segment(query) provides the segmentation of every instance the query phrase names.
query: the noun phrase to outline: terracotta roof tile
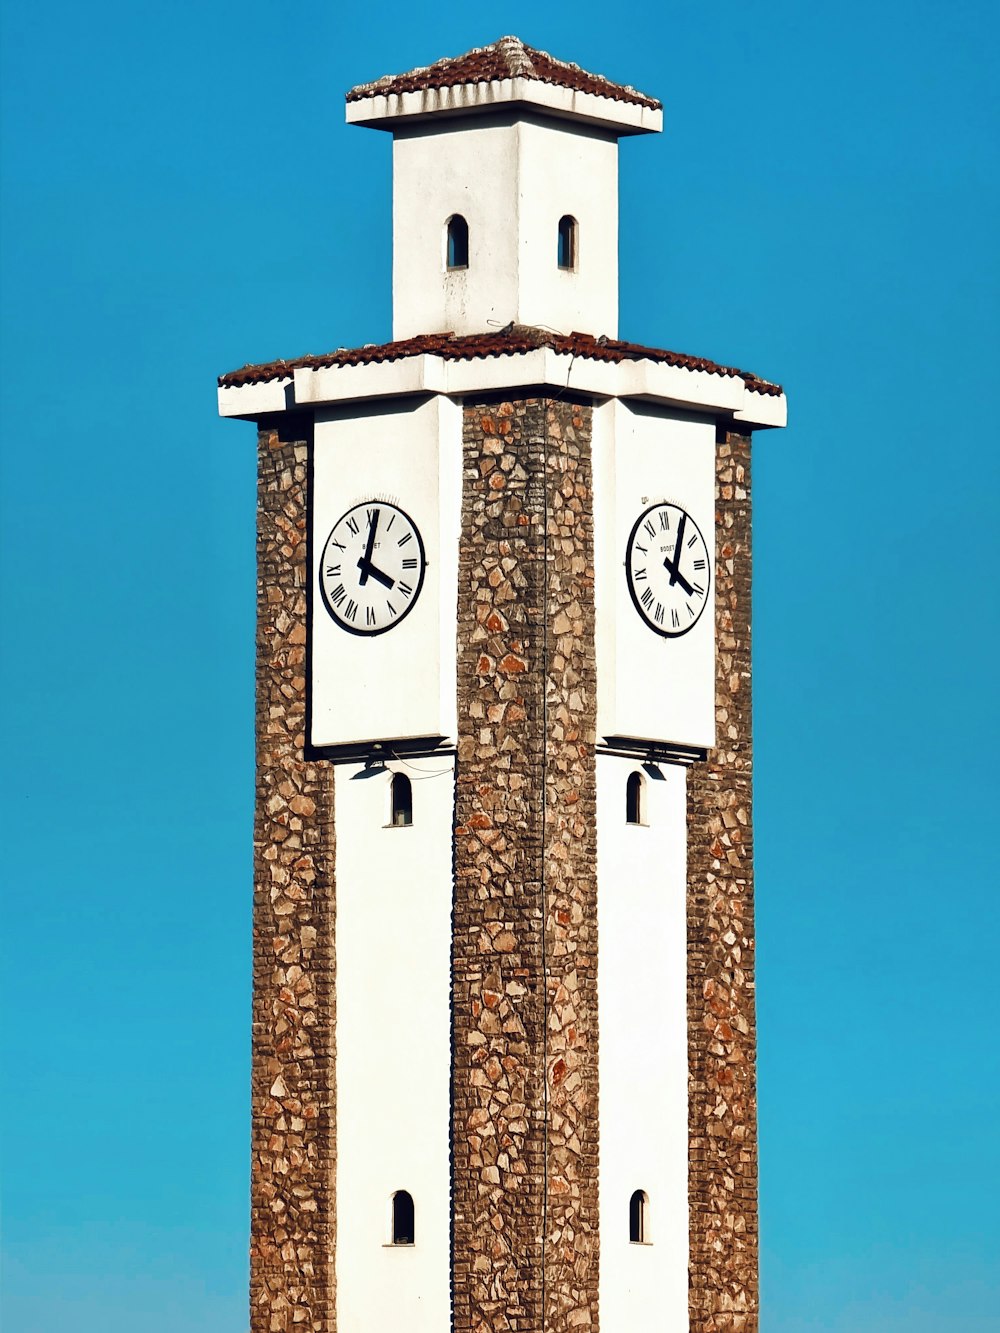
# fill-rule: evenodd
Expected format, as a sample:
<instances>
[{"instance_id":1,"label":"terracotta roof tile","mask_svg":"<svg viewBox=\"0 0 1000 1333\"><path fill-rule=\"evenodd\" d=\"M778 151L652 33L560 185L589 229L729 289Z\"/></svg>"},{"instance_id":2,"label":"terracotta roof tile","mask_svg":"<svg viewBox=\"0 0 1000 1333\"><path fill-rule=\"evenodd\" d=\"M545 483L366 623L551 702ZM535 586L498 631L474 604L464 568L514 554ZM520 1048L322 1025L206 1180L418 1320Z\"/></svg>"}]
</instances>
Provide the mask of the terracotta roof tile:
<instances>
[{"instance_id":1,"label":"terracotta roof tile","mask_svg":"<svg viewBox=\"0 0 1000 1333\"><path fill-rule=\"evenodd\" d=\"M418 68L402 74L385 76L373 82L356 86L347 93L346 100L351 103L371 96L394 94L504 80L518 77L542 82L655 109L661 109L661 102L638 91L581 69L578 65L558 60L547 53L525 45L516 37L506 36L489 46L474 49L458 57L441 60L428 67Z\"/></svg>"},{"instance_id":2,"label":"terracotta roof tile","mask_svg":"<svg viewBox=\"0 0 1000 1333\"><path fill-rule=\"evenodd\" d=\"M707 373L741 378L749 389L759 393L776 396L782 393L781 387L749 373L702 358L617 340L612 340L581 333L563 335L524 326L512 326L507 329L478 335L429 334L394 342L351 349L338 349L334 352L247 366L219 377L219 387L231 387L289 377L297 369L310 369L393 361L422 354L436 355L447 360L464 360L523 353L542 347L579 357L608 362L648 360Z\"/></svg>"}]
</instances>

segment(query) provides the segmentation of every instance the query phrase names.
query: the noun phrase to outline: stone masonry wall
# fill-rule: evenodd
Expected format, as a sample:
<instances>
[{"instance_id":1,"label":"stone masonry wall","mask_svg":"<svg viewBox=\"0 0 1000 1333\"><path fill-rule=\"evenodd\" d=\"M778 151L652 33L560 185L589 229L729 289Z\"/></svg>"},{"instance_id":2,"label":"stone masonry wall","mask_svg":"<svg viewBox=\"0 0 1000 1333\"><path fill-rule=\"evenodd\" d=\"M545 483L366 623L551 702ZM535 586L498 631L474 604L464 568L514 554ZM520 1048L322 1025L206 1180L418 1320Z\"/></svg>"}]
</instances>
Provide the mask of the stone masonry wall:
<instances>
[{"instance_id":1,"label":"stone masonry wall","mask_svg":"<svg viewBox=\"0 0 1000 1333\"><path fill-rule=\"evenodd\" d=\"M334 1333L334 1035L333 766L304 760L306 680L306 556L308 429L286 417L275 427L262 424L258 433L257 783L254 844L251 1245L251 1333Z\"/></svg>"},{"instance_id":2,"label":"stone masonry wall","mask_svg":"<svg viewBox=\"0 0 1000 1333\"><path fill-rule=\"evenodd\" d=\"M693 1333L755 1333L758 1327L757 1131L756 1126L750 634L751 554L750 437L730 433L720 435L716 450L716 606L717 630L716 689L717 748L688 774L688 861L689 1061L690 1327Z\"/></svg>"},{"instance_id":3,"label":"stone masonry wall","mask_svg":"<svg viewBox=\"0 0 1000 1333\"><path fill-rule=\"evenodd\" d=\"M457 771L453 972L453 1170L454 1328L465 1333L555 1333L597 1325L597 1061L593 585L589 408L551 399L465 405L464 476L458 615L459 738Z\"/></svg>"}]
</instances>

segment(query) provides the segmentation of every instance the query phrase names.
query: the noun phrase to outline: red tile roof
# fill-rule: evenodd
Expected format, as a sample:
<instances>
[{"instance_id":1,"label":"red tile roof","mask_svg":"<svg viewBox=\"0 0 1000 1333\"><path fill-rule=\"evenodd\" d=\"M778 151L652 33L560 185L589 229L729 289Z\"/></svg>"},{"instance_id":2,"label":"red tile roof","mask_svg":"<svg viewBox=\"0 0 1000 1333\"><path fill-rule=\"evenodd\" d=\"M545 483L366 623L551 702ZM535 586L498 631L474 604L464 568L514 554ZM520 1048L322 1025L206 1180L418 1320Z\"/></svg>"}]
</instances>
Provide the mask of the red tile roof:
<instances>
[{"instance_id":1,"label":"red tile roof","mask_svg":"<svg viewBox=\"0 0 1000 1333\"><path fill-rule=\"evenodd\" d=\"M478 335L428 334L400 341L351 349L338 349L334 352L247 366L219 377L219 387L231 387L289 377L297 369L310 369L393 361L424 354L436 355L447 360L466 360L523 353L542 347L581 358L610 362L648 360L707 373L741 378L749 389L759 393L776 396L782 393L781 387L749 373L702 358L581 333L563 335L525 326L511 326L503 330Z\"/></svg>"},{"instance_id":2,"label":"red tile roof","mask_svg":"<svg viewBox=\"0 0 1000 1333\"><path fill-rule=\"evenodd\" d=\"M525 45L516 37L506 36L489 46L474 49L458 57L443 59L428 67L418 68L399 75L387 75L373 82L354 87L345 95L348 103L372 96L394 94L519 78L534 80L655 109L661 109L661 102L628 86L615 83L601 76L589 73L577 65L555 59L547 53Z\"/></svg>"}]
</instances>

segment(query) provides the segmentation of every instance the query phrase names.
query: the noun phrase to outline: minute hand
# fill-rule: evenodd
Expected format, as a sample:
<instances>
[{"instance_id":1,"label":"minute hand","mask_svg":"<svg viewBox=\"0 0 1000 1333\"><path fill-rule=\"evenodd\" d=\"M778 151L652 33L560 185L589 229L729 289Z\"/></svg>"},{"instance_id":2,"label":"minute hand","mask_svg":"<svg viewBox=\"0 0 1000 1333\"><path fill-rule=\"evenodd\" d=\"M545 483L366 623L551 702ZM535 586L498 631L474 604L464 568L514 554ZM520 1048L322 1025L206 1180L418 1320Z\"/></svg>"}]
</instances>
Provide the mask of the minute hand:
<instances>
[{"instance_id":1,"label":"minute hand","mask_svg":"<svg viewBox=\"0 0 1000 1333\"><path fill-rule=\"evenodd\" d=\"M377 573L371 563L380 511L376 507L372 512L366 546L364 554L358 562L358 567L361 572L359 584L364 587L370 573Z\"/></svg>"},{"instance_id":2,"label":"minute hand","mask_svg":"<svg viewBox=\"0 0 1000 1333\"><path fill-rule=\"evenodd\" d=\"M681 514L673 560L665 558L663 562L664 566L670 573L670 586L679 583L688 595L692 595L694 591L693 587L680 572L679 564L686 521L686 515Z\"/></svg>"}]
</instances>

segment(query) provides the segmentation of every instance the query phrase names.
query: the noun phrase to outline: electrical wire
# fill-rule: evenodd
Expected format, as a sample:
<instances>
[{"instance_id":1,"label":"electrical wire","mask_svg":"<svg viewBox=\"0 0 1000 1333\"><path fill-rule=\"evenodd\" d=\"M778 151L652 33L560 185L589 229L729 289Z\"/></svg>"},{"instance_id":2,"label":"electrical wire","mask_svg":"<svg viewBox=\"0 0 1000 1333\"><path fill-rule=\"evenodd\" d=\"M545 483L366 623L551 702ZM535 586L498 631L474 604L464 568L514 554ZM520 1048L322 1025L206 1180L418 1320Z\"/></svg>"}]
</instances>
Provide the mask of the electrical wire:
<instances>
[{"instance_id":1,"label":"electrical wire","mask_svg":"<svg viewBox=\"0 0 1000 1333\"><path fill-rule=\"evenodd\" d=\"M429 780L453 774L455 768L453 761L450 766L434 772L416 767L405 759L390 750L389 755L390 760L399 764L416 774L423 774L424 776L412 779L416 781ZM454 752L449 752L447 757L454 760Z\"/></svg>"}]
</instances>

